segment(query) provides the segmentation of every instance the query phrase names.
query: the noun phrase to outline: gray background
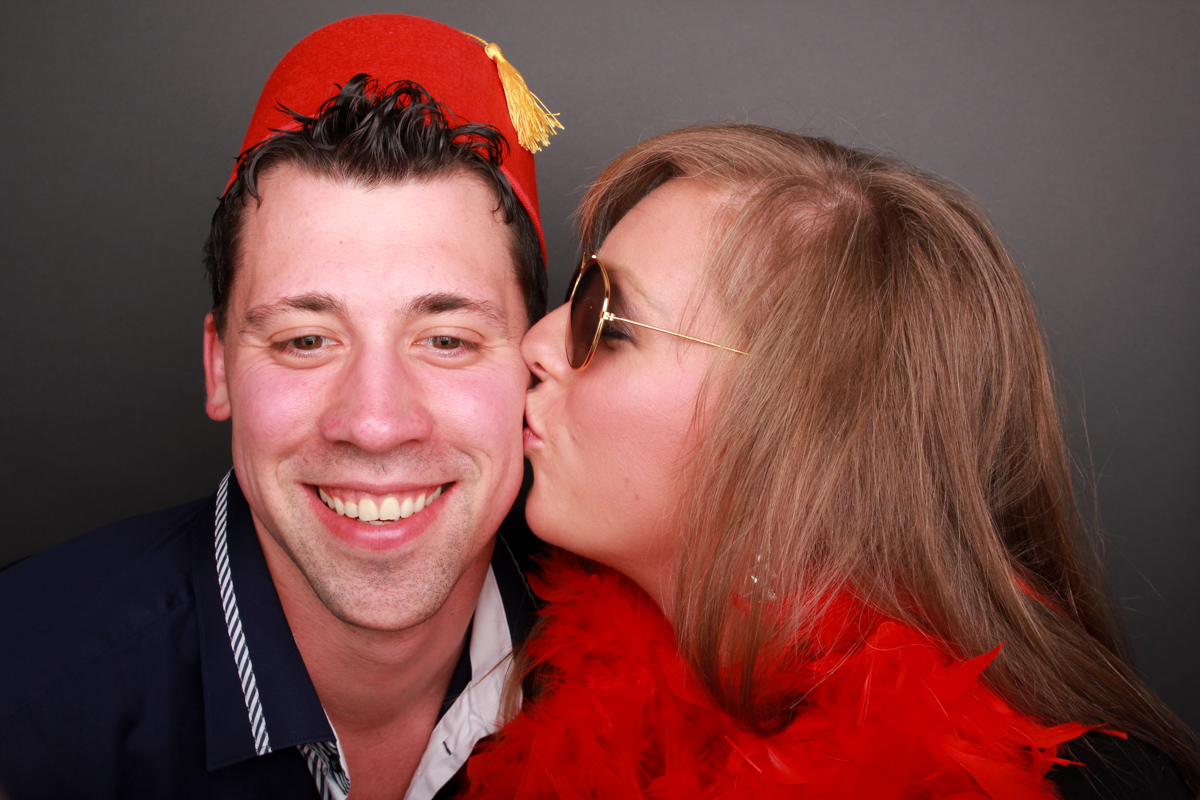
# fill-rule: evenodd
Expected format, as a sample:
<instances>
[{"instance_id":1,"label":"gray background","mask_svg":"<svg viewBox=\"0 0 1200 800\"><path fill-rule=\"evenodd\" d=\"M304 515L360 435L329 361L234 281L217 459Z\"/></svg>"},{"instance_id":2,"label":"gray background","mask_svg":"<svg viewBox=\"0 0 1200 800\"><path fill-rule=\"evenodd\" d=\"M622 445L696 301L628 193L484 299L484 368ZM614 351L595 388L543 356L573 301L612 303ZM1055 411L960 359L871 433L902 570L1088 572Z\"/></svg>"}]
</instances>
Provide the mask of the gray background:
<instances>
[{"instance_id":1,"label":"gray background","mask_svg":"<svg viewBox=\"0 0 1200 800\"><path fill-rule=\"evenodd\" d=\"M45 548L96 526L210 493L228 464L228 429L204 417L200 324L209 304L200 264L201 243L262 83L279 57L304 34L334 19L374 10L424 14L496 42L568 128L538 159L553 297L561 297L576 252L568 217L584 186L609 159L640 139L695 120L736 119L823 133L840 141L887 149L959 182L980 200L1027 272L1061 373L1082 475L1095 479L1110 574L1146 676L1193 727L1200 727L1200 694L1193 689L1199 645L1200 594L1196 579L1200 432L1197 425L1197 216L1195 210L1200 4L1188 2L663 2L573 0L432 2L96 3L6 3L0 14L0 206L4 321L0 484L7 517L0 536L0 564Z\"/></svg>"}]
</instances>

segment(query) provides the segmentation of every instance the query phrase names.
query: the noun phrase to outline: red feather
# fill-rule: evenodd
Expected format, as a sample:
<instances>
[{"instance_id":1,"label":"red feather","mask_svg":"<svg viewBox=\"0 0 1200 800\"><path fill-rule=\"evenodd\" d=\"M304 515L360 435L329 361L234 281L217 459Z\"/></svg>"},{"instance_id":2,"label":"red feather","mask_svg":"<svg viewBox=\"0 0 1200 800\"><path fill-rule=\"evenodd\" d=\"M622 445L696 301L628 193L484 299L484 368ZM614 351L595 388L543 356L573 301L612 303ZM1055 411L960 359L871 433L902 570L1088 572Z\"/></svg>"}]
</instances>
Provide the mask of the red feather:
<instances>
[{"instance_id":1,"label":"red feather","mask_svg":"<svg viewBox=\"0 0 1200 800\"><path fill-rule=\"evenodd\" d=\"M531 662L549 667L550 683L540 697L469 761L470 797L537 798L645 798L649 799L744 798L983 800L1049 800L1057 796L1045 773L1059 760L1057 746L1093 728L1079 723L1049 727L1012 709L979 679L999 650L965 661L953 658L935 639L895 621L872 617L848 600L837 605L836 620L826 620L817 636L829 655L779 671L783 685L810 691L804 708L783 732L766 738L744 731L719 709L678 654L670 625L644 593L615 572L587 573L563 559L550 562L533 586L546 603L542 633L528 643Z\"/></svg>"}]
</instances>

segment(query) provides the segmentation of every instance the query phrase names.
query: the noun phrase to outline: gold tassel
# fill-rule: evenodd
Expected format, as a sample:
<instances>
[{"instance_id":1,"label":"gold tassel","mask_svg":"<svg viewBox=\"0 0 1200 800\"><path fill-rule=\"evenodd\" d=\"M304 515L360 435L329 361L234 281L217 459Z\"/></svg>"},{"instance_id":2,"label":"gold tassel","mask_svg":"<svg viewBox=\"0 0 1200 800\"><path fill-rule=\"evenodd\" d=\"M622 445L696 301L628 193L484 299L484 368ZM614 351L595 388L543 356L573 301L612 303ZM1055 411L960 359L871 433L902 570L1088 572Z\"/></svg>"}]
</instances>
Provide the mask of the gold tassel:
<instances>
[{"instance_id":1,"label":"gold tassel","mask_svg":"<svg viewBox=\"0 0 1200 800\"><path fill-rule=\"evenodd\" d=\"M550 111L544 104L528 87L522 76L505 58L497 45L468 33L470 37L484 46L486 55L495 62L504 91L511 119L516 130L519 144L532 153L536 153L549 143L549 137L563 128L556 114Z\"/></svg>"}]
</instances>

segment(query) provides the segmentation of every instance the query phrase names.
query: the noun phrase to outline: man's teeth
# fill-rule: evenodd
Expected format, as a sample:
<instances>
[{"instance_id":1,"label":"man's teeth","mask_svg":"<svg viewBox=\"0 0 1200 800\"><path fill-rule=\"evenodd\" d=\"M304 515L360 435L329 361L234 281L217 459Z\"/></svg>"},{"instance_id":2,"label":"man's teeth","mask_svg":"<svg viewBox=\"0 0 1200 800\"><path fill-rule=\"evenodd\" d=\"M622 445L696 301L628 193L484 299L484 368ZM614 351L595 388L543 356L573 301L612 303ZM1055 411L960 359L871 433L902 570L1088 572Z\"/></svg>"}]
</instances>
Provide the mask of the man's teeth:
<instances>
[{"instance_id":1,"label":"man's teeth","mask_svg":"<svg viewBox=\"0 0 1200 800\"><path fill-rule=\"evenodd\" d=\"M378 503L370 497L364 497L357 501L345 501L338 497L330 495L325 489L318 487L319 498L332 510L339 515L357 519L362 522L380 525L400 519L405 519L424 509L442 495L442 487L438 486L433 492L406 496L401 500L391 494Z\"/></svg>"}]
</instances>

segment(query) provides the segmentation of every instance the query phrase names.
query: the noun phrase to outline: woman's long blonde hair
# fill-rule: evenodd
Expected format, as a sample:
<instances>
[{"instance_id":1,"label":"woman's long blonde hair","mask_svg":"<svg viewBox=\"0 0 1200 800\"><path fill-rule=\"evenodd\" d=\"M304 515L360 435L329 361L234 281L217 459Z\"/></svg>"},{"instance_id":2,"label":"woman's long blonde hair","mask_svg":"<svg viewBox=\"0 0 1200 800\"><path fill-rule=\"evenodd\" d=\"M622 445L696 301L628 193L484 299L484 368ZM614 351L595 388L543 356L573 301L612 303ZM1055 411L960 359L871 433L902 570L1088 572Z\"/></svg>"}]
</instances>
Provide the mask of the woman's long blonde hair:
<instances>
[{"instance_id":1,"label":"woman's long blonde hair","mask_svg":"<svg viewBox=\"0 0 1200 800\"><path fill-rule=\"evenodd\" d=\"M583 250L594 253L623 215L661 183L675 179L697 179L729 199L719 217L702 288L726 311L728 344L754 355L717 354L706 423L687 472L674 617L680 648L723 708L751 729L770 732L789 720L798 698L771 691L763 675L810 639L808 627L828 599L850 594L877 611L937 636L964 658L1004 647L984 675L993 688L1017 708L1050 724L1078 721L1108 725L1153 744L1179 765L1195 790L1200 774L1187 730L1127 664L1116 616L1104 590L1100 563L1075 503L1063 426L1036 315L1018 270L978 207L959 190L898 160L768 128L732 123L688 128L652 138L618 157L585 195L580 214ZM772 598L796 600L782 619Z\"/></svg>"}]
</instances>

